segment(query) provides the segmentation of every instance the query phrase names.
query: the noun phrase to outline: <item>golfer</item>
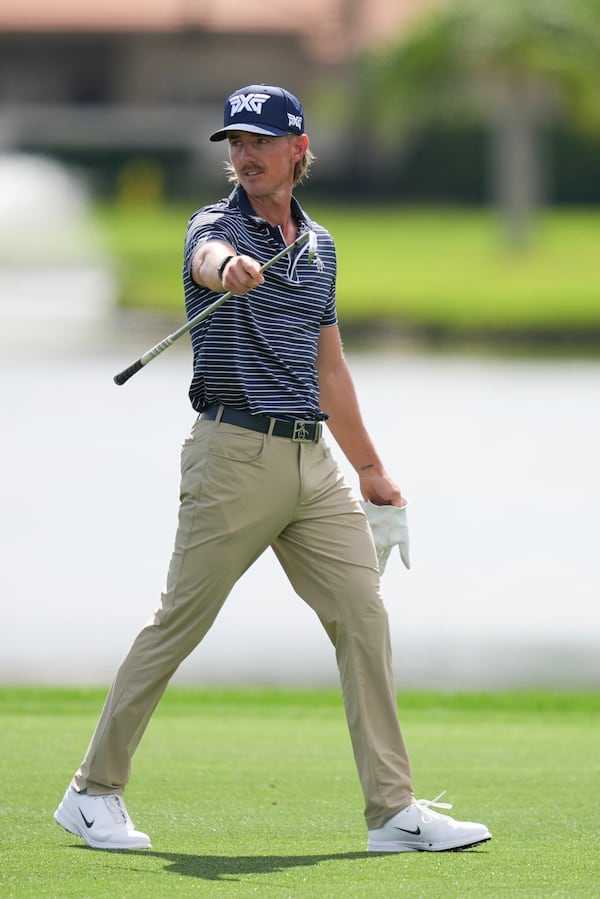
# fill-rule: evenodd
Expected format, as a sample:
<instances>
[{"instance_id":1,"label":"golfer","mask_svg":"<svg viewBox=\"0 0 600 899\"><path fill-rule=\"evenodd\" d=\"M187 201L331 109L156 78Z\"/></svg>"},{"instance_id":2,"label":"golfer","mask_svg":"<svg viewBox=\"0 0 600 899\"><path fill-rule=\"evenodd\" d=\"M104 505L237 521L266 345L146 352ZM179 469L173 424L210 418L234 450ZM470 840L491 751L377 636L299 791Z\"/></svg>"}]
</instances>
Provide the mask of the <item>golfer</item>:
<instances>
[{"instance_id":1,"label":"golfer","mask_svg":"<svg viewBox=\"0 0 600 899\"><path fill-rule=\"evenodd\" d=\"M209 138L228 141L232 190L228 197L193 214L185 240L183 276L188 319L229 290L234 296L191 330L194 367L189 396L197 417L182 450L179 521L165 589L153 618L136 637L119 669L86 754L54 816L58 823L97 849L134 849L150 847L150 837L135 828L123 800L134 752L173 673L206 635L234 584L267 548L272 548L296 593L315 611L335 649L350 736L364 798L369 851L440 851L471 847L492 837L483 824L461 822L432 810L437 801L415 800L408 756L398 722L387 616L380 593L380 576L374 539L360 502L340 472L323 437L324 421L356 472L363 500L378 506L404 506L400 489L387 473L363 423L338 331L335 300L336 254L331 234L306 214L292 194L313 162L300 101L285 89L259 84L238 89L225 102L224 125ZM316 236L316 255L308 252L308 240L263 274L261 266L308 229Z\"/></svg>"}]
</instances>

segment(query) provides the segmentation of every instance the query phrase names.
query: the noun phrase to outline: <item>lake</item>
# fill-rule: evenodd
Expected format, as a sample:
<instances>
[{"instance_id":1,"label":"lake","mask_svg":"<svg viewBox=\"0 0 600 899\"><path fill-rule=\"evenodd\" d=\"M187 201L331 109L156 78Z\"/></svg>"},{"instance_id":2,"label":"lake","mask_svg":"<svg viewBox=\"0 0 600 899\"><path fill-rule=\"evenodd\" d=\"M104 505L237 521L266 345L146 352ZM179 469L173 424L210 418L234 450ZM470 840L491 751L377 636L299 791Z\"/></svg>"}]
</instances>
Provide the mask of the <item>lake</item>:
<instances>
[{"instance_id":1,"label":"lake","mask_svg":"<svg viewBox=\"0 0 600 899\"><path fill-rule=\"evenodd\" d=\"M593 359L505 358L482 354L434 354L401 341L347 349L365 419L389 470L408 496L412 568L406 572L395 550L383 577L384 597L389 611L398 688L480 689L516 687L599 687L600 571L598 563L600 490L600 362ZM1 479L4 610L0 641L0 682L30 684L106 684L135 633L156 606L166 573L176 522L180 446L195 417L186 397L192 364L187 336L120 388L111 378L169 332L171 326L116 312L106 298L111 292L98 271L34 274L27 280L5 271L0 278L0 363L3 387L3 461ZM210 634L175 675L176 684L259 684L336 685L338 680L332 650L313 614L293 593L270 551L237 584ZM357 481L338 450L338 458L354 485Z\"/></svg>"}]
</instances>

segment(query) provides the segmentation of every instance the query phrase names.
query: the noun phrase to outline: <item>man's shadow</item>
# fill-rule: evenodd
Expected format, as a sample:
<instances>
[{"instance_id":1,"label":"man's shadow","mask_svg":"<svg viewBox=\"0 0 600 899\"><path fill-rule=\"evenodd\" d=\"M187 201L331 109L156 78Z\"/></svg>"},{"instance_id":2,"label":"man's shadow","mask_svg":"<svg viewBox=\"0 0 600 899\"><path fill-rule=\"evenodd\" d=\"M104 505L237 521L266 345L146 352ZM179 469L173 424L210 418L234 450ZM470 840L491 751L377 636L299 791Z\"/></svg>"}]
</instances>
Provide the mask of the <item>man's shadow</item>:
<instances>
[{"instance_id":1,"label":"man's shadow","mask_svg":"<svg viewBox=\"0 0 600 899\"><path fill-rule=\"evenodd\" d=\"M245 875L274 873L297 867L311 867L325 861L334 861L373 858L377 854L366 852L353 852L310 855L276 855L272 856L248 855L244 856L210 855L200 855L179 853L159 852L151 850L111 850L111 854L120 854L139 859L151 857L163 859L166 863L165 872L185 876L201 878L210 881L231 880L235 881ZM88 847L78 847L84 850Z\"/></svg>"},{"instance_id":2,"label":"man's shadow","mask_svg":"<svg viewBox=\"0 0 600 899\"><path fill-rule=\"evenodd\" d=\"M273 855L269 856L251 855L240 856L216 855L200 855L179 853L161 852L150 850L111 850L111 854L120 854L140 859L151 857L162 859L166 862L165 872L185 876L200 878L209 881L219 881L223 880L236 881L245 875L274 873L297 867L312 867L326 861L344 861L385 858L388 853L358 852L349 852L308 855ZM84 850L89 847L77 846ZM473 854L472 848L468 854Z\"/></svg>"}]
</instances>

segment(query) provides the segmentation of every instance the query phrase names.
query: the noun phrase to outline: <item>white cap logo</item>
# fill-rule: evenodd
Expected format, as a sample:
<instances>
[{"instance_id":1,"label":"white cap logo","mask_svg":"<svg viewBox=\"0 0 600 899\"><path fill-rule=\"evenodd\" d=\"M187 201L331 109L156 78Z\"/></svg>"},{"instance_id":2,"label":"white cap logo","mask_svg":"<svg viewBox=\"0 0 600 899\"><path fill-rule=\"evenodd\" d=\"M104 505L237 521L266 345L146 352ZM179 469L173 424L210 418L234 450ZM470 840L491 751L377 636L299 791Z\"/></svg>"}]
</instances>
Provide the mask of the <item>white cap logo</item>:
<instances>
[{"instance_id":1,"label":"white cap logo","mask_svg":"<svg viewBox=\"0 0 600 899\"><path fill-rule=\"evenodd\" d=\"M240 94L236 95L230 99L231 111L232 116L236 115L242 111L246 110L261 115L263 104L272 97L271 95L262 93L250 93L248 94Z\"/></svg>"}]
</instances>

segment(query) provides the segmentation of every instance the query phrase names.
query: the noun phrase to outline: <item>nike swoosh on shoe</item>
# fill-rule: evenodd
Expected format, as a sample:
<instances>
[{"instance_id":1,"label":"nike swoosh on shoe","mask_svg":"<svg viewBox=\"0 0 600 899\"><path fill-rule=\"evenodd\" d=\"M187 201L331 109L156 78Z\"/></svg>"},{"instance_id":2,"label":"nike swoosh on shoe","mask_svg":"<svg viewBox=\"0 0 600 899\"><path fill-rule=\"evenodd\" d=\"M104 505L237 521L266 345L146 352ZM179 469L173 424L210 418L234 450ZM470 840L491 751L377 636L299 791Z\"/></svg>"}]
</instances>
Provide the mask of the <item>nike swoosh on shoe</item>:
<instances>
[{"instance_id":1,"label":"nike swoosh on shoe","mask_svg":"<svg viewBox=\"0 0 600 899\"><path fill-rule=\"evenodd\" d=\"M89 829L94 825L95 819L91 821L91 822L87 820L80 808L79 811L84 822L87 828Z\"/></svg>"}]
</instances>

